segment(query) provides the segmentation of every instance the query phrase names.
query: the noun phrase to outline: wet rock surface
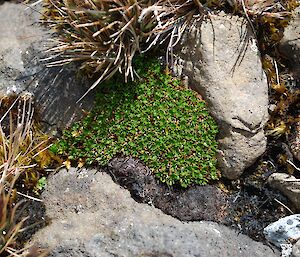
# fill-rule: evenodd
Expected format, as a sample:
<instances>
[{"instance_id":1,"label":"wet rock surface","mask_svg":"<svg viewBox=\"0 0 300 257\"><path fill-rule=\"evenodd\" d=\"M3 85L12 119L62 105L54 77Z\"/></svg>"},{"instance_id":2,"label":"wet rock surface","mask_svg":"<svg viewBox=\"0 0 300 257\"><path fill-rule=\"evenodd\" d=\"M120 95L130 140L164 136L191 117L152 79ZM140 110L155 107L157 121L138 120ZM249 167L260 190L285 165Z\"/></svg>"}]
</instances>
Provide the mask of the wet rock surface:
<instances>
[{"instance_id":1,"label":"wet rock surface","mask_svg":"<svg viewBox=\"0 0 300 257\"><path fill-rule=\"evenodd\" d=\"M14 93L28 92L33 95L44 126L50 130L62 129L66 127L76 120L83 116L83 110L87 110L92 107L93 99L92 94L88 95L81 103L75 103L85 92L92 82L86 78L78 76L78 67L71 65L64 67L46 68L45 63L40 60L47 57L45 51L51 46L50 39L54 39L54 35L39 23L40 13L36 9L27 8L27 10L25 5L6 2L0 6L0 67L0 93L2 96ZM40 8L37 5L33 8Z\"/></svg>"},{"instance_id":2,"label":"wet rock surface","mask_svg":"<svg viewBox=\"0 0 300 257\"><path fill-rule=\"evenodd\" d=\"M96 256L201 256L205 257L260 256L274 257L279 256L278 252L239 233L234 230L212 222L182 222L163 213L159 210L146 204L140 204L133 200L128 191L115 184L108 174L94 170L84 170L78 171L71 169L70 171L62 170L50 177L47 188L43 194L43 198L45 202L47 215L51 218L52 222L49 226L37 232L31 242L52 248L50 256Z\"/></svg>"},{"instance_id":3,"label":"wet rock surface","mask_svg":"<svg viewBox=\"0 0 300 257\"><path fill-rule=\"evenodd\" d=\"M263 130L268 118L268 86L254 38L242 19L222 14L211 16L210 20L194 24L189 30L176 50L176 61L174 69L176 74L187 78L190 86L200 92L208 102L211 112L218 123L220 131L218 160L223 175L230 179L237 179L246 168L253 164L257 158L263 154L266 148L266 138ZM245 46L246 41L250 39L250 47Z\"/></svg>"}]
</instances>

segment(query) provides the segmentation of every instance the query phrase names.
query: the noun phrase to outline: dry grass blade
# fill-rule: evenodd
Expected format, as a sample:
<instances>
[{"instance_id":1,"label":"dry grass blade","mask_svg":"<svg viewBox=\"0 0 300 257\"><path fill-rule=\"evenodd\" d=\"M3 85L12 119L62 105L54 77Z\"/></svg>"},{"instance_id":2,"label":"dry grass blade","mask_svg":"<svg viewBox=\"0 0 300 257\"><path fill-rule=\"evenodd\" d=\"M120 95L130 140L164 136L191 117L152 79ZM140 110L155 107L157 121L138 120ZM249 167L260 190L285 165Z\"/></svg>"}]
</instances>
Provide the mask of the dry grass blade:
<instances>
[{"instance_id":1,"label":"dry grass blade","mask_svg":"<svg viewBox=\"0 0 300 257\"><path fill-rule=\"evenodd\" d=\"M113 0L99 1L76 1L50 0L45 2L47 22L54 24L59 35L60 41L50 50L53 55L60 56L57 60L49 63L49 66L58 65L62 65L70 62L81 61L81 69L86 70L89 74L102 73L89 90L92 90L98 83L109 78L118 71L124 74L125 80L134 78L134 71L132 65L133 58L137 53L146 52L154 46L163 42L169 40L169 52L173 48L176 43L194 14L199 13L199 9L201 5L199 1L175 0L161 1L139 1L127 0L117 1Z\"/></svg>"},{"instance_id":2,"label":"dry grass blade","mask_svg":"<svg viewBox=\"0 0 300 257\"><path fill-rule=\"evenodd\" d=\"M15 185L21 174L33 165L28 165L32 162L31 157L36 150L36 143L33 136L33 111L31 98L27 96L21 97L17 97L8 108L5 108L5 102L9 101L3 98L0 103L1 111L6 110L1 118L0 125L0 233L0 255L11 256L28 256L29 249L18 249L18 244L17 240L19 233L23 231L24 222L27 220L27 216L22 218L22 207L24 200L21 201L17 200L17 192L15 188ZM35 255L39 256L43 255Z\"/></svg>"},{"instance_id":3,"label":"dry grass blade","mask_svg":"<svg viewBox=\"0 0 300 257\"><path fill-rule=\"evenodd\" d=\"M196 19L203 18L210 8L223 8L231 6L232 11L244 16L251 24L258 21L262 23L278 21L286 23L290 16L289 8L293 6L294 0L290 0L283 4L274 0L200 0L119 0L82 1L74 0L44 0L45 17L44 21L56 29L59 36L59 42L50 50L57 59L49 63L49 66L60 65L77 61L81 62L81 68L89 74L101 74L89 91L102 81L109 78L118 71L125 75L125 80L134 78L134 71L132 65L132 60L136 54L149 51L155 46L165 43L167 47L167 56L172 66L172 49L179 41L186 28ZM256 30L253 24L251 29Z\"/></svg>"}]
</instances>

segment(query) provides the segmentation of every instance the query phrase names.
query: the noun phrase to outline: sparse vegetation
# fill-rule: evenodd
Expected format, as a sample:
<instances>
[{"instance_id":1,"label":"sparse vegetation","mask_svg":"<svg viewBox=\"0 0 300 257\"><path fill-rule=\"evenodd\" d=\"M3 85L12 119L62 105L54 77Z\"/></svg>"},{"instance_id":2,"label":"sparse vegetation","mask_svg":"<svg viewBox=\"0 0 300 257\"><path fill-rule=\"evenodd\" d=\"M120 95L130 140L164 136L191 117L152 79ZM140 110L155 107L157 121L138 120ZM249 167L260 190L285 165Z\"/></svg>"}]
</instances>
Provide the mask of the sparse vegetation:
<instances>
[{"instance_id":1,"label":"sparse vegetation","mask_svg":"<svg viewBox=\"0 0 300 257\"><path fill-rule=\"evenodd\" d=\"M293 98L294 92L288 92L283 74L285 67L284 62L278 54L275 47L283 36L284 29L292 18L292 11L300 5L299 0L273 0L267 1L225 0L197 0L189 1L185 0L133 1L128 0L116 1L112 0L102 1L45 0L44 22L48 22L57 32L59 42L50 50L54 59L49 65L61 65L71 62L81 61L81 69L91 76L99 76L89 90L93 89L101 82L111 77L119 70L126 78L134 78L134 67L132 61L135 55L146 52L159 45L165 48L167 53L167 62L172 65L172 54L173 48L179 41L186 28L196 19L204 19L209 18L209 14L215 11L223 11L245 17L250 27L257 39L263 62L263 66L267 74L270 86L278 94L273 97L274 102L277 106L276 110L280 110L282 103L286 103L285 97L280 94L287 93ZM287 118L278 118L278 112L274 112L268 126L271 134L279 130L285 134L291 125L291 119L286 123Z\"/></svg>"},{"instance_id":2,"label":"sparse vegetation","mask_svg":"<svg viewBox=\"0 0 300 257\"><path fill-rule=\"evenodd\" d=\"M38 170L43 166L47 164L50 159L51 154L45 147L48 137L40 133L33 125L33 112L31 98L27 96L18 97L5 97L1 99L0 104L1 109L0 114L0 187L0 252L1 256L30 256L45 256L45 252L43 253L35 248L27 249L19 249L20 243L17 236L24 230L24 222L30 217L24 217L22 211L25 200L20 200L17 188L22 184L29 187L27 188L32 192L37 186L36 178L39 174Z\"/></svg>"},{"instance_id":3,"label":"sparse vegetation","mask_svg":"<svg viewBox=\"0 0 300 257\"><path fill-rule=\"evenodd\" d=\"M204 101L200 99L197 93L183 87L180 81L161 71L160 65L155 61L150 62L143 59L136 67L149 67L137 69L142 78L139 82L123 84L120 80L113 80L101 86L102 93L98 93L95 108L84 120L76 124L69 130L65 131L63 137L51 149L55 152L63 155L72 161L85 162L89 164L95 164L106 165L108 161L118 154L136 157L145 162L160 180L170 185L177 184L186 187L191 184L205 184L219 177L216 167L215 153L217 148L216 135L218 131L216 123L209 114Z\"/></svg>"}]
</instances>

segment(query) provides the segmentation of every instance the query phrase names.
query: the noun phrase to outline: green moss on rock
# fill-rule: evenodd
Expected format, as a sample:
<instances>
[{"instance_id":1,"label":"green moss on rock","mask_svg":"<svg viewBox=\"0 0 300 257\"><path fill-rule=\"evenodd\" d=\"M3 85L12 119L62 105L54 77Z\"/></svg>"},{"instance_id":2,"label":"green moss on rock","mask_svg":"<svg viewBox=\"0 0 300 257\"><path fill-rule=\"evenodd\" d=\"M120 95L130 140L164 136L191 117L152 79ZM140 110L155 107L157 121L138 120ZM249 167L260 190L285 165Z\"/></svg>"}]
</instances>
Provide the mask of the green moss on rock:
<instances>
[{"instance_id":1,"label":"green moss on rock","mask_svg":"<svg viewBox=\"0 0 300 257\"><path fill-rule=\"evenodd\" d=\"M161 71L160 65L156 61L141 62L136 65L146 67L138 69L138 73L142 76L142 80L125 84L116 79L101 85L101 93L98 93L94 110L83 120L64 132L63 136L52 149L72 160L82 159L88 164L95 164L106 165L110 159L117 155L133 156L142 160L162 182L166 182L168 185L179 184L184 187L193 184L205 184L218 178L215 155L217 147L216 135L218 131L216 123L210 115L206 107L206 103L200 99L196 92L185 88L181 85L180 81Z\"/></svg>"}]
</instances>

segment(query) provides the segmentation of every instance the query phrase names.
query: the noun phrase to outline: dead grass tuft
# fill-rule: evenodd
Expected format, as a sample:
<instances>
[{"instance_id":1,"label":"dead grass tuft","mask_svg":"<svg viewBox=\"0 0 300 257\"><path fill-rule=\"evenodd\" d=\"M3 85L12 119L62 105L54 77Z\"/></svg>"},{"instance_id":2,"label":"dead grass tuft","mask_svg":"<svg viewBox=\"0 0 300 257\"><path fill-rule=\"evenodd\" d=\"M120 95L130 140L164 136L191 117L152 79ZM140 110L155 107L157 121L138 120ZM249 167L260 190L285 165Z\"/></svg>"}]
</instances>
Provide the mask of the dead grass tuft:
<instances>
[{"instance_id":1,"label":"dead grass tuft","mask_svg":"<svg viewBox=\"0 0 300 257\"><path fill-rule=\"evenodd\" d=\"M132 61L135 55L146 52L157 46L166 45L167 60L171 65L173 48L179 41L186 28L196 19L209 18L209 13L213 10L225 10L242 15L247 18L253 29L257 30L257 24L280 24L285 25L289 20L291 15L290 11L296 4L295 0L281 2L273 0L260 1L250 0L173 0L146 0L142 1L130 0L102 0L98 1L90 0L79 1L75 0L44 0L44 21L58 33L58 40L50 50L53 58L49 66L66 64L72 62L81 62L81 68L91 75L98 74L98 78L89 90L93 89L100 82L109 78L118 71L125 75L125 80L134 78L135 72L132 66ZM274 38L269 40L275 40L279 36L275 32L280 29L272 25L268 30L273 31Z\"/></svg>"},{"instance_id":2,"label":"dead grass tuft","mask_svg":"<svg viewBox=\"0 0 300 257\"><path fill-rule=\"evenodd\" d=\"M7 256L28 256L33 250L29 248L19 249L18 235L26 228L23 227L24 223L28 218L22 215L22 210L25 200L18 201L16 185L19 181L19 178L30 169L34 168L37 164L33 162L34 156L39 154L39 148L44 142L39 139L35 138L35 134L33 128L33 109L31 99L28 95L22 97L17 97L13 100L6 98L2 98L0 102L1 111L3 112L0 119L0 255ZM45 256L46 252L37 254L31 256ZM10 102L9 106L6 104Z\"/></svg>"}]
</instances>

